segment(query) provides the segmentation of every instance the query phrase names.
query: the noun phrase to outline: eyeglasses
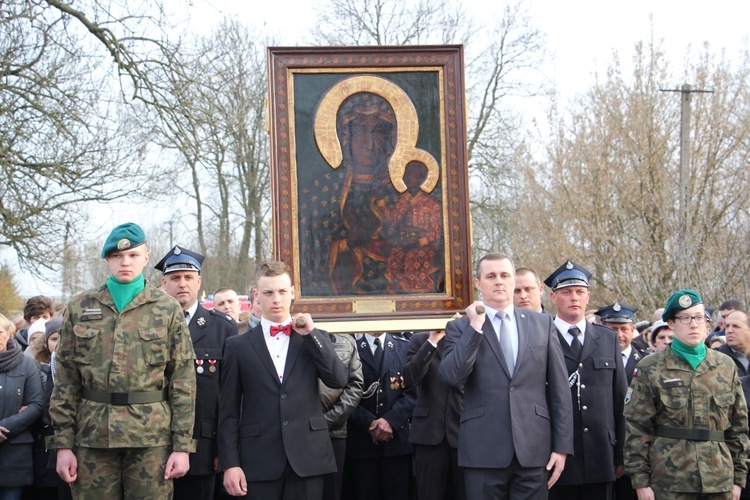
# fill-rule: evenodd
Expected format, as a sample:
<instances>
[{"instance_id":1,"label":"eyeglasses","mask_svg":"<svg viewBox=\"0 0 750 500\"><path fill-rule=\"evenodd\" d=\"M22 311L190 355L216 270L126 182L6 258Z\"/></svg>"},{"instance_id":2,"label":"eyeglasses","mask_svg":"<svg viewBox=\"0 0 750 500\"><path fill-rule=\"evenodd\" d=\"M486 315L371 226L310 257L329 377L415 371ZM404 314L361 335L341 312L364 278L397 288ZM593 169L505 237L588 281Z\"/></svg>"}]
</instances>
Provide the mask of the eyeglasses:
<instances>
[{"instance_id":1,"label":"eyeglasses","mask_svg":"<svg viewBox=\"0 0 750 500\"><path fill-rule=\"evenodd\" d=\"M696 316L676 316L675 319L681 323L686 325L690 324L692 320L695 320L696 324L701 324L705 323L707 319L705 315L698 315Z\"/></svg>"}]
</instances>

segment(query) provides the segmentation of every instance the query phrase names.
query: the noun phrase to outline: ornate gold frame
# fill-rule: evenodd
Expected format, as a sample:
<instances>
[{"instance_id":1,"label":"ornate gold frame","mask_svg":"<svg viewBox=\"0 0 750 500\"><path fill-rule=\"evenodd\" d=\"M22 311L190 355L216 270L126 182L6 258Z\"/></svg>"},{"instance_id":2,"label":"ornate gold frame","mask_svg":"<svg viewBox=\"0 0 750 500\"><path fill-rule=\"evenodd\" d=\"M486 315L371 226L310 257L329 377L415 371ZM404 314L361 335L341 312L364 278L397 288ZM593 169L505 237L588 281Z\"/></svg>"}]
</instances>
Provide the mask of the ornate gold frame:
<instances>
[{"instance_id":1,"label":"ornate gold frame","mask_svg":"<svg viewBox=\"0 0 750 500\"><path fill-rule=\"evenodd\" d=\"M437 329L472 301L466 133L462 46L424 46L420 47L368 47L292 48L272 47L268 49L269 89L269 125L271 140L271 159L273 214L273 256L291 267L296 294L295 310L309 312L331 332L345 332L380 330L395 331ZM303 272L309 251L301 232L300 219L305 219L307 205L300 195L316 165L323 162L333 171L342 164L342 152L336 128L336 118L339 107L348 97L361 91L383 97L392 106L398 126L396 146L388 163L388 176L397 194L405 192L404 174L408 161L418 161L427 167L427 176L418 188L440 202L444 272L442 289L432 293L375 293L360 295L305 293L312 288ZM419 115L438 118L420 122Z\"/></svg>"}]
</instances>

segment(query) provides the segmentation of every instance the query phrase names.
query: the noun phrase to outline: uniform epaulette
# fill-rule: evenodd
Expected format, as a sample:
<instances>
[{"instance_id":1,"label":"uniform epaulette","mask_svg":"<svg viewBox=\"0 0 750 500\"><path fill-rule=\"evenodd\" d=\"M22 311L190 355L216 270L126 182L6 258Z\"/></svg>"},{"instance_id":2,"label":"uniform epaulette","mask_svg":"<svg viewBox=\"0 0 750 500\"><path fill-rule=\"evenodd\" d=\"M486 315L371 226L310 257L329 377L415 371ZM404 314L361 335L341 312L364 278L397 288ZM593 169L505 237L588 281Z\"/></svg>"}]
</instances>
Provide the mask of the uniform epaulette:
<instances>
[{"instance_id":1,"label":"uniform epaulette","mask_svg":"<svg viewBox=\"0 0 750 500\"><path fill-rule=\"evenodd\" d=\"M222 318L232 323L232 324L236 324L233 318L225 313L216 311L215 309L209 309L208 311L215 316Z\"/></svg>"},{"instance_id":2,"label":"uniform epaulette","mask_svg":"<svg viewBox=\"0 0 750 500\"><path fill-rule=\"evenodd\" d=\"M395 341L396 340L408 343L409 341L409 340L401 336L392 335L392 337Z\"/></svg>"}]
</instances>

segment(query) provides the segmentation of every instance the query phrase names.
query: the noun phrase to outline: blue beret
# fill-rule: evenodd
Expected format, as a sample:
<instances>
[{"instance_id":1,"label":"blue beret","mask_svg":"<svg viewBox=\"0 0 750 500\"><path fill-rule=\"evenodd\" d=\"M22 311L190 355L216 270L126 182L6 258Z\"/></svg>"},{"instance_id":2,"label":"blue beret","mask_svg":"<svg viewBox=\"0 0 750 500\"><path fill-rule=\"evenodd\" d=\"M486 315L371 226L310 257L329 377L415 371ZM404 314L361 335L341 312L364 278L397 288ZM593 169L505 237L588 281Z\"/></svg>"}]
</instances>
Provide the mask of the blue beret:
<instances>
[{"instance_id":1,"label":"blue beret","mask_svg":"<svg viewBox=\"0 0 750 500\"><path fill-rule=\"evenodd\" d=\"M569 260L562 265L549 276L545 279L544 283L554 291L561 288L572 286L580 286L589 287L589 280L592 274L587 270Z\"/></svg>"},{"instance_id":2,"label":"blue beret","mask_svg":"<svg viewBox=\"0 0 750 500\"><path fill-rule=\"evenodd\" d=\"M192 271L201 272L202 264L205 258L203 255L189 250L179 246L175 245L168 254L163 257L154 267L158 270L165 274L177 271Z\"/></svg>"},{"instance_id":3,"label":"blue beret","mask_svg":"<svg viewBox=\"0 0 750 500\"><path fill-rule=\"evenodd\" d=\"M146 242L145 234L139 225L132 223L125 223L113 229L106 240L103 247L101 257L105 258L114 251L120 251L139 246Z\"/></svg>"},{"instance_id":4,"label":"blue beret","mask_svg":"<svg viewBox=\"0 0 750 500\"><path fill-rule=\"evenodd\" d=\"M595 314L599 316L602 322L619 323L634 323L634 314L639 309L624 303L615 302L614 304L601 308Z\"/></svg>"},{"instance_id":5,"label":"blue beret","mask_svg":"<svg viewBox=\"0 0 750 500\"><path fill-rule=\"evenodd\" d=\"M689 289L684 290L679 290L673 293L669 298L662 314L662 320L666 322L667 321L674 318L678 312L703 303L701 296L697 291Z\"/></svg>"}]
</instances>

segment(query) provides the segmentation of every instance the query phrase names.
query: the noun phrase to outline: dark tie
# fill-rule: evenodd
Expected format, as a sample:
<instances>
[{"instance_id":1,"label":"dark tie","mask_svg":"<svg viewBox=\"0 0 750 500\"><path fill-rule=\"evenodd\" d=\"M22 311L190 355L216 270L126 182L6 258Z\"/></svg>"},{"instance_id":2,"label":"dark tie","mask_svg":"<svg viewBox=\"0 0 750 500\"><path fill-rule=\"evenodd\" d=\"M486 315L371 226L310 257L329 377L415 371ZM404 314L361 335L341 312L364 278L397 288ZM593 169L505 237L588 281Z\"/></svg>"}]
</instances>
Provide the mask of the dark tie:
<instances>
[{"instance_id":1,"label":"dark tie","mask_svg":"<svg viewBox=\"0 0 750 500\"><path fill-rule=\"evenodd\" d=\"M568 333L574 337L571 343L571 348L573 351L575 358L579 361L582 349L582 345L580 341L579 336L581 332L579 328L575 325L570 327Z\"/></svg>"},{"instance_id":2,"label":"dark tie","mask_svg":"<svg viewBox=\"0 0 750 500\"><path fill-rule=\"evenodd\" d=\"M379 370L382 366L383 354L383 349L379 337L374 340L375 349L375 353L374 353L376 364Z\"/></svg>"},{"instance_id":3,"label":"dark tie","mask_svg":"<svg viewBox=\"0 0 750 500\"><path fill-rule=\"evenodd\" d=\"M186 322L189 322L189 313L186 309L184 312L184 317L185 315Z\"/></svg>"},{"instance_id":4,"label":"dark tie","mask_svg":"<svg viewBox=\"0 0 750 500\"><path fill-rule=\"evenodd\" d=\"M279 333L283 333L290 337L291 333L291 323L290 323L286 325L272 325L270 328L270 334L271 336L275 336Z\"/></svg>"}]
</instances>

